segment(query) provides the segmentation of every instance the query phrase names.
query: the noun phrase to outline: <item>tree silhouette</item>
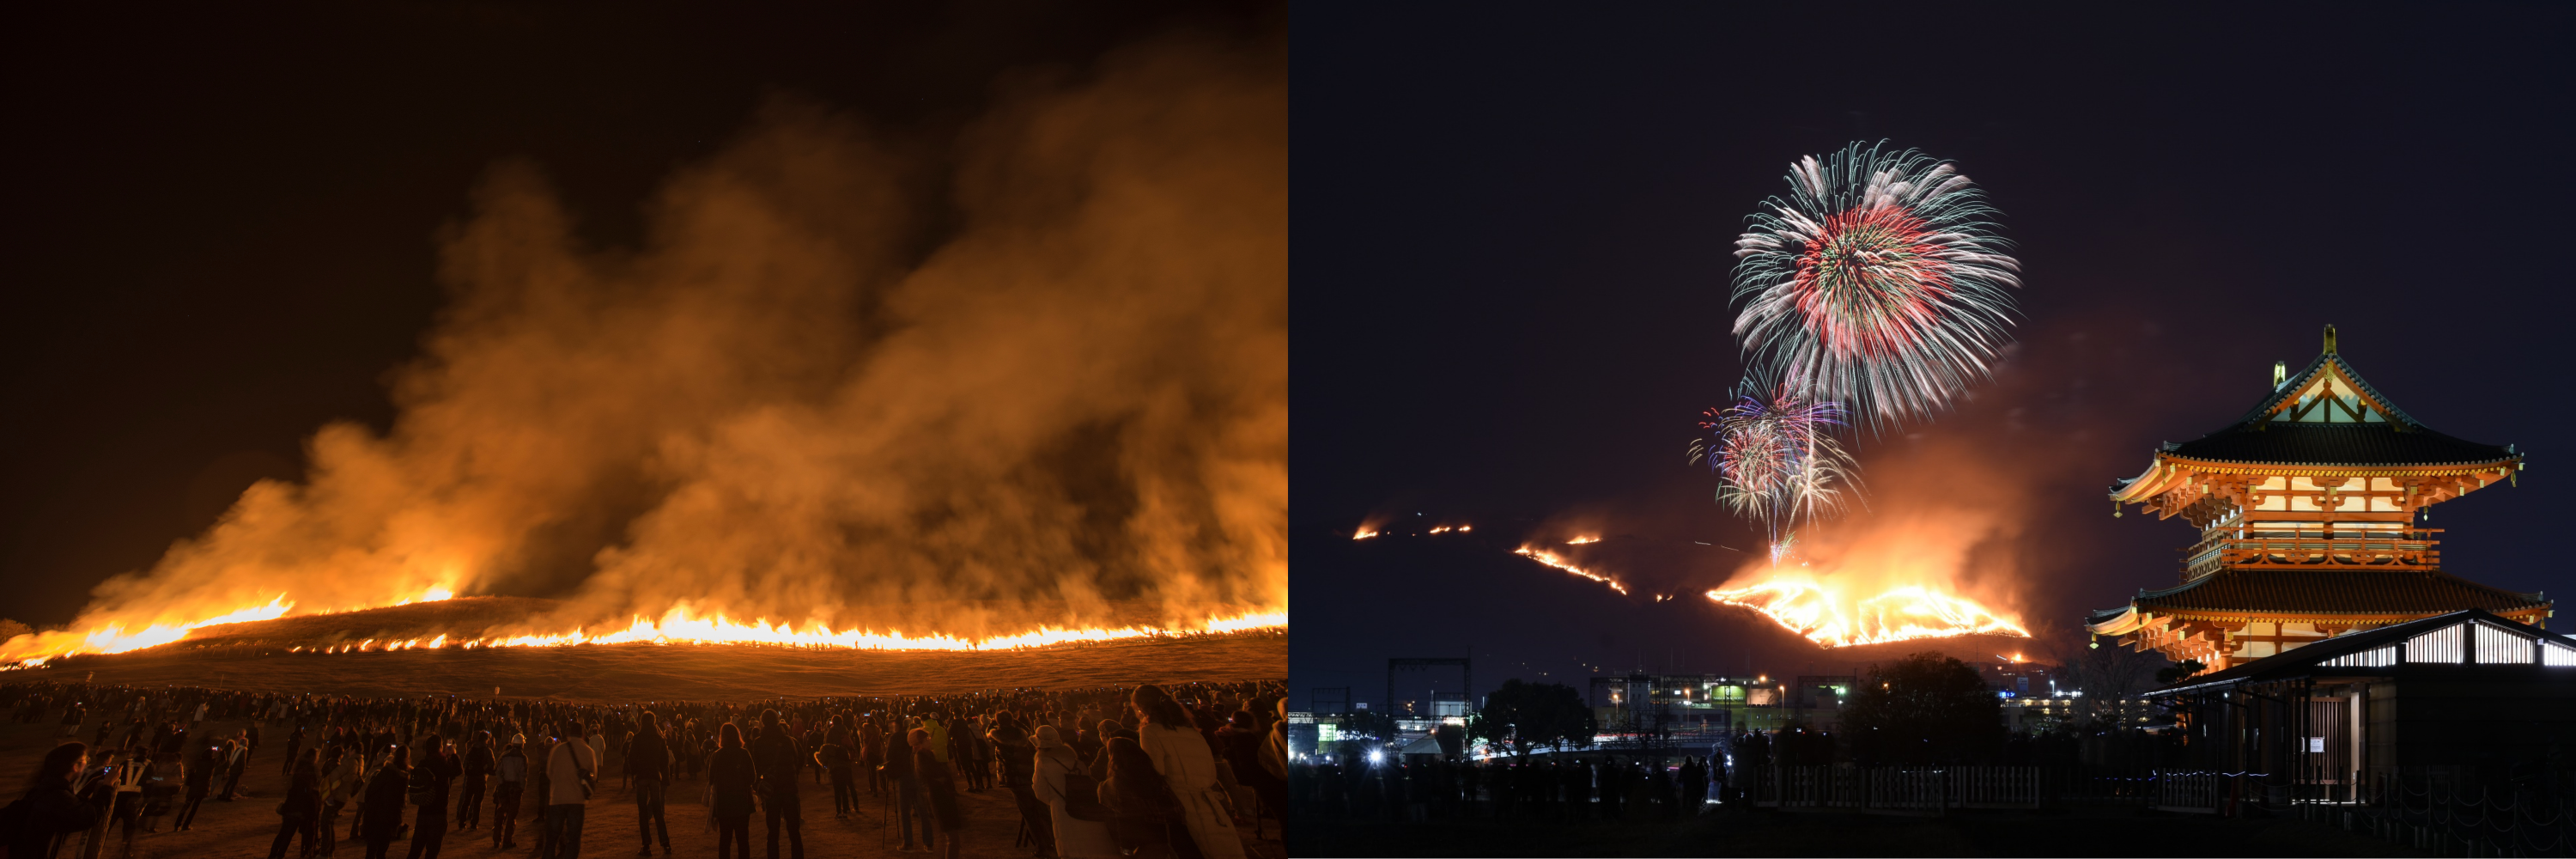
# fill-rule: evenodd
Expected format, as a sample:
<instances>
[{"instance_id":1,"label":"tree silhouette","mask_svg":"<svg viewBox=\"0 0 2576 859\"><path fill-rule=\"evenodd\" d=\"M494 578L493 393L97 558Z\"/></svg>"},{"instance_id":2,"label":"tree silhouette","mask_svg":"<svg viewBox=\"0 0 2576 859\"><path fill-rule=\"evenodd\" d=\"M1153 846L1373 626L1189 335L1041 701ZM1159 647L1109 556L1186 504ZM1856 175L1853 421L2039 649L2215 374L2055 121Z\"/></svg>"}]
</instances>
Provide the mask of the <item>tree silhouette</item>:
<instances>
[{"instance_id":1,"label":"tree silhouette","mask_svg":"<svg viewBox=\"0 0 2576 859\"><path fill-rule=\"evenodd\" d=\"M1975 667L1937 652L1916 653L1886 667L1873 666L1870 680L1857 689L1841 714L1842 729L1859 758L1870 763L1895 764L1961 763L1988 759L1998 748L2003 734L1999 698L1986 684Z\"/></svg>"},{"instance_id":2,"label":"tree silhouette","mask_svg":"<svg viewBox=\"0 0 2576 859\"><path fill-rule=\"evenodd\" d=\"M1541 747L1588 746L1597 730L1593 712L1574 689L1561 683L1537 684L1511 678L1487 698L1484 708L1470 716L1466 734L1472 739L1490 743L1522 758Z\"/></svg>"},{"instance_id":3,"label":"tree silhouette","mask_svg":"<svg viewBox=\"0 0 2576 859\"><path fill-rule=\"evenodd\" d=\"M2157 670L2156 675L2157 682L2169 685L2200 673L2207 667L2197 660L2186 659L2174 666Z\"/></svg>"}]
</instances>

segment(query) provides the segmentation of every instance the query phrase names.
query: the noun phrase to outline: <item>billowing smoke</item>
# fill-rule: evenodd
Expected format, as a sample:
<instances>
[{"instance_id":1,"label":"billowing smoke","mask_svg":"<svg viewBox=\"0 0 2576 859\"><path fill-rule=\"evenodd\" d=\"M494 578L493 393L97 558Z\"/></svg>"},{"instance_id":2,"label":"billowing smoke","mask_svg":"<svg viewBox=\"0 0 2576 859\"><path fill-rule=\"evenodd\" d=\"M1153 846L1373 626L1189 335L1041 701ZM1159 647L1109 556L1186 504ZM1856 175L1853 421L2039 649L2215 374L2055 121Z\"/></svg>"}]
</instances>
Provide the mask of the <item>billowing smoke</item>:
<instances>
[{"instance_id":1,"label":"billowing smoke","mask_svg":"<svg viewBox=\"0 0 2576 859\"><path fill-rule=\"evenodd\" d=\"M1010 96L946 147L890 145L860 121L809 105L774 103L724 152L671 178L650 206L646 238L635 248L588 247L533 167L498 167L475 193L473 214L443 234L442 274L453 295L416 361L393 377L399 417L387 433L336 422L311 437L306 480L255 484L209 532L175 545L152 570L109 580L72 631L192 622L283 598L295 614L394 604L435 591L565 596L567 620L617 620L683 605L736 617L982 635L1144 611L1170 624L1255 610L1284 611L1287 597L1287 148L1284 63L1277 48L1168 42L1112 56L1083 81ZM0 658L46 651L21 637Z\"/></svg>"}]
</instances>

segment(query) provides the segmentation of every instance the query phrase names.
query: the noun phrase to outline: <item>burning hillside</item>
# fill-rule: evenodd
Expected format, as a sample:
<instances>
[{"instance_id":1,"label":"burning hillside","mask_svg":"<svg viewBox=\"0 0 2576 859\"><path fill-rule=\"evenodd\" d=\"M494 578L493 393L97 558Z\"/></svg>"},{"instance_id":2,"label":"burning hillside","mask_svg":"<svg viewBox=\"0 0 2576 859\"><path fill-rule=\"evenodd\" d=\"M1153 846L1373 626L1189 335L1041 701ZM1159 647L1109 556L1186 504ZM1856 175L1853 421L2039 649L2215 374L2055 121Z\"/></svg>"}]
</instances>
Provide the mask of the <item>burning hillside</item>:
<instances>
[{"instance_id":1,"label":"burning hillside","mask_svg":"<svg viewBox=\"0 0 2576 859\"><path fill-rule=\"evenodd\" d=\"M392 388L399 415L387 430L334 422L312 436L305 479L254 484L210 531L172 546L154 568L107 581L71 627L0 642L0 662L30 665L72 654L120 652L229 632L215 627L491 595L562 596L528 615L477 634L476 646L584 641L734 641L931 649L1016 646L1284 625L1287 600L1286 108L1282 57L1238 45L1171 44L1112 57L1086 82L1020 96L974 124L945 152L893 144L858 121L802 105L776 103L726 151L673 177L653 204L649 238L638 248L593 248L532 169L501 167L475 195L475 212L441 237L452 301Z\"/></svg>"}]
</instances>

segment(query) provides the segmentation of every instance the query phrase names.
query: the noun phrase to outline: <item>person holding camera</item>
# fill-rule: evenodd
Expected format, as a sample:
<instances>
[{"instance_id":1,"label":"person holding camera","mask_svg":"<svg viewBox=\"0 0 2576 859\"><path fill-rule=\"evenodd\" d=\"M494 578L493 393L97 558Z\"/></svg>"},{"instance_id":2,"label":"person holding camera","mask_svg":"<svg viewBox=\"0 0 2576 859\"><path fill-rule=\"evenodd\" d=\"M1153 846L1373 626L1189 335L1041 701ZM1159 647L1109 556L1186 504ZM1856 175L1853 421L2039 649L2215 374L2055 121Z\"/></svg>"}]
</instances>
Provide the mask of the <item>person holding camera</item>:
<instances>
[{"instance_id":1,"label":"person holding camera","mask_svg":"<svg viewBox=\"0 0 2576 859\"><path fill-rule=\"evenodd\" d=\"M88 763L87 744L76 741L59 744L41 761L24 794L0 812L0 830L9 833L6 845L10 858L51 859L62 843L73 833L91 830L101 822L101 809L111 801L115 787L111 780L82 774Z\"/></svg>"}]
</instances>

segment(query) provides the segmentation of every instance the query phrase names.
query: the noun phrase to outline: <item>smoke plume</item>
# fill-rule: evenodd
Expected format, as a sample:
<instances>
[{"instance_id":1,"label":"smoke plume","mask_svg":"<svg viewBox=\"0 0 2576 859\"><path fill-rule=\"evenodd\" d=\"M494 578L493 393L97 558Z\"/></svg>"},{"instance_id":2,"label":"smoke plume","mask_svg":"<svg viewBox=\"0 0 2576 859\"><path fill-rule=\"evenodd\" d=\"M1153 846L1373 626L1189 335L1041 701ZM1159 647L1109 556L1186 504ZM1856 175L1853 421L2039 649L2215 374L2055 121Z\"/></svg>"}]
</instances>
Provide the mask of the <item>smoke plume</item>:
<instances>
[{"instance_id":1,"label":"smoke plume","mask_svg":"<svg viewBox=\"0 0 2576 859\"><path fill-rule=\"evenodd\" d=\"M721 154L673 175L649 206L647 236L634 248L589 247L533 167L502 165L473 194L473 214L442 234L442 277L452 293L418 360L393 376L398 418L386 432L335 422L310 438L306 480L255 484L209 532L176 544L153 569L108 580L72 631L193 622L280 599L302 613L395 604L437 591L564 596L564 621L623 621L680 606L737 617L979 635L1098 620L1140 606L1167 624L1287 606L1287 120L1283 60L1273 48L1170 42L1116 54L1075 84L1026 84L946 146L896 146L856 119L781 100ZM0 659L45 650L20 637Z\"/></svg>"}]
</instances>

